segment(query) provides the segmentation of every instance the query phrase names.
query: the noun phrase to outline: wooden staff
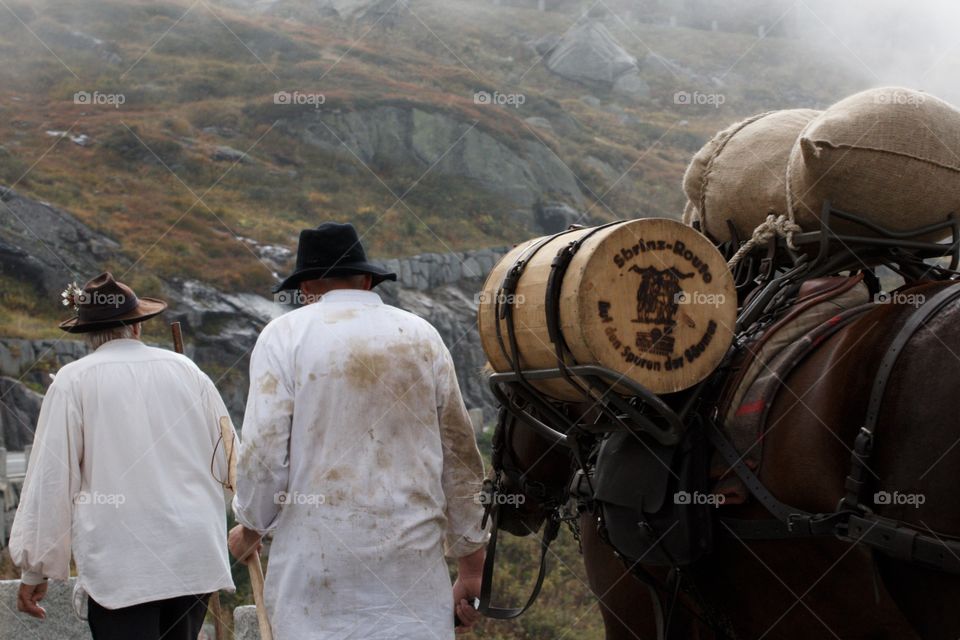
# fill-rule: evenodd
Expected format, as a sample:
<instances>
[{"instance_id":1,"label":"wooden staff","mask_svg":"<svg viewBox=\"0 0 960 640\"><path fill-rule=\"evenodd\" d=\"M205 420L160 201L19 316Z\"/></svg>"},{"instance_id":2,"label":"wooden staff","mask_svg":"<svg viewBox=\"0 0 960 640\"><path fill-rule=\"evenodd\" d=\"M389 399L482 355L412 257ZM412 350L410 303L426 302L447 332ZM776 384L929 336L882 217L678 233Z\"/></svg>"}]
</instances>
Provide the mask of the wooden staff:
<instances>
[{"instance_id":1,"label":"wooden staff","mask_svg":"<svg viewBox=\"0 0 960 640\"><path fill-rule=\"evenodd\" d=\"M171 324L175 352L181 355L185 353L182 333L181 322L175 322Z\"/></svg>"},{"instance_id":2,"label":"wooden staff","mask_svg":"<svg viewBox=\"0 0 960 640\"><path fill-rule=\"evenodd\" d=\"M249 572L257 614L261 640L272 640L273 638L264 600L264 577L259 552L254 550L247 557L246 562ZM222 416L219 422L222 440L228 462L228 487L234 491L236 479L236 472L235 437L228 417Z\"/></svg>"},{"instance_id":3,"label":"wooden staff","mask_svg":"<svg viewBox=\"0 0 960 640\"><path fill-rule=\"evenodd\" d=\"M259 552L255 551L248 555L245 562L249 572L258 618L261 640L273 640L272 631L270 626L263 595L264 591L264 577ZM230 491L235 491L236 471L235 440L228 416L222 416L219 422L220 432L228 463L228 473L227 484ZM225 631L221 617L221 605L218 591L211 595L210 608L215 620L215 633L217 640L225 640ZM180 354L184 354L184 347L181 322L173 322L171 326L175 351Z\"/></svg>"}]
</instances>

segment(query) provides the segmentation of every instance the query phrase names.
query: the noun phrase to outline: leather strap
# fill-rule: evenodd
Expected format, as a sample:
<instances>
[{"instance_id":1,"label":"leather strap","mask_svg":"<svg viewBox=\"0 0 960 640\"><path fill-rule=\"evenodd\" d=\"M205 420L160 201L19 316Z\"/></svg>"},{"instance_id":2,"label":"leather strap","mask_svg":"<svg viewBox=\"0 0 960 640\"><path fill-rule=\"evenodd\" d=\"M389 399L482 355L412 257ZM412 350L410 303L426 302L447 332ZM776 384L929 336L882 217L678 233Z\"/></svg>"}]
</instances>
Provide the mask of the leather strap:
<instances>
[{"instance_id":1,"label":"leather strap","mask_svg":"<svg viewBox=\"0 0 960 640\"><path fill-rule=\"evenodd\" d=\"M955 283L940 291L914 312L897 334L887 351L879 367L867 408L864 424L864 429L871 434L874 432L879 416L880 408L888 381L899 356L909 340L918 329L945 306L960 296L960 283Z\"/></svg>"},{"instance_id":2,"label":"leather strap","mask_svg":"<svg viewBox=\"0 0 960 640\"><path fill-rule=\"evenodd\" d=\"M565 415L543 399L524 376L520 361L519 347L515 330L513 313L514 297L520 279L532 257L552 240L576 229L569 229L540 239L527 248L517 259L507 273L496 295L495 304L495 326L497 339L503 354L517 378L516 385L525 391L524 397L535 406L544 416L548 416L553 423L564 426L564 431L568 431L574 426ZM509 347L508 351L501 331L501 319L505 322Z\"/></svg>"},{"instance_id":3,"label":"leather strap","mask_svg":"<svg viewBox=\"0 0 960 640\"><path fill-rule=\"evenodd\" d=\"M848 513L840 512L825 514L813 514L787 505L776 498L746 464L737 450L721 432L713 422L708 420L706 430L711 443L744 483L749 491L775 519L751 520L732 518L721 518L721 522L725 524L730 532L743 539L782 539L821 536L834 536L838 534L837 527L843 523Z\"/></svg>"},{"instance_id":4,"label":"leather strap","mask_svg":"<svg viewBox=\"0 0 960 640\"><path fill-rule=\"evenodd\" d=\"M866 494L869 481L869 463L872 456L875 433L886 388L900 354L914 334L927 322L949 304L960 296L960 283L955 283L939 291L911 314L894 338L881 361L873 385L867 408L863 426L856 440L851 459L851 470L845 481L845 495L841 502L841 507L861 511L870 498Z\"/></svg>"},{"instance_id":5,"label":"leather strap","mask_svg":"<svg viewBox=\"0 0 960 640\"><path fill-rule=\"evenodd\" d=\"M491 606L490 602L491 596L494 567L499 529L498 525L500 506L494 506L491 511L491 517L492 527L490 540L487 547L483 570L480 599L478 610L484 615L493 619L506 620L518 617L528 610L536 600L542 588L547 571L547 555L550 545L557 536L562 522L554 511L546 521L541 542L540 561L538 575L531 594L523 606L518 608L503 608Z\"/></svg>"},{"instance_id":6,"label":"leather strap","mask_svg":"<svg viewBox=\"0 0 960 640\"><path fill-rule=\"evenodd\" d=\"M863 543L885 554L904 561L921 564L934 569L955 574L960 573L960 539L937 537L923 533L908 524L871 514L869 515L852 515L849 520L848 536L851 541Z\"/></svg>"}]
</instances>

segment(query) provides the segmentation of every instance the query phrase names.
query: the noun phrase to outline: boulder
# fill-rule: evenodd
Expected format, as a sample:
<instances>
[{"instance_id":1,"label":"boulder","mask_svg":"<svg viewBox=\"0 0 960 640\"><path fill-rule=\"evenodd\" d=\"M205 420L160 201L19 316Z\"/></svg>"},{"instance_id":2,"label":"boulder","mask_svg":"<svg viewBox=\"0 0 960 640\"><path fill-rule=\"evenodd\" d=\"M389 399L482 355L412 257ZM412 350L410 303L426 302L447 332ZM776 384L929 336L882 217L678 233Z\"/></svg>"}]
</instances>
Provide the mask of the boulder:
<instances>
[{"instance_id":1,"label":"boulder","mask_svg":"<svg viewBox=\"0 0 960 640\"><path fill-rule=\"evenodd\" d=\"M651 95L651 90L649 84L640 76L639 72L631 71L618 77L613 86L613 91L618 94L634 99L648 99Z\"/></svg>"},{"instance_id":2,"label":"boulder","mask_svg":"<svg viewBox=\"0 0 960 640\"><path fill-rule=\"evenodd\" d=\"M210 158L216 161L221 161L247 163L251 163L253 160L248 154L244 152L225 145L221 145L214 148Z\"/></svg>"},{"instance_id":3,"label":"boulder","mask_svg":"<svg viewBox=\"0 0 960 640\"><path fill-rule=\"evenodd\" d=\"M560 42L560 36L555 34L549 34L528 43L531 49L541 56L547 56Z\"/></svg>"},{"instance_id":4,"label":"boulder","mask_svg":"<svg viewBox=\"0 0 960 640\"><path fill-rule=\"evenodd\" d=\"M567 79L589 85L601 84L611 89L619 77L627 73L638 71L637 59L626 51L600 22L588 19L583 21L566 33L552 50L546 60L547 69Z\"/></svg>"},{"instance_id":5,"label":"boulder","mask_svg":"<svg viewBox=\"0 0 960 640\"><path fill-rule=\"evenodd\" d=\"M532 127L542 129L548 131L553 131L553 127L549 120L545 118L537 116L525 118L525 122Z\"/></svg>"},{"instance_id":6,"label":"boulder","mask_svg":"<svg viewBox=\"0 0 960 640\"><path fill-rule=\"evenodd\" d=\"M551 202L537 204L535 211L535 218L543 233L548 234L556 233L567 229L571 224L578 223L583 223L583 217L581 213L565 203Z\"/></svg>"},{"instance_id":7,"label":"boulder","mask_svg":"<svg viewBox=\"0 0 960 640\"><path fill-rule=\"evenodd\" d=\"M259 625L255 606L251 605L236 607L233 612L234 618L234 640L260 640L261 636L259 630Z\"/></svg>"}]
</instances>

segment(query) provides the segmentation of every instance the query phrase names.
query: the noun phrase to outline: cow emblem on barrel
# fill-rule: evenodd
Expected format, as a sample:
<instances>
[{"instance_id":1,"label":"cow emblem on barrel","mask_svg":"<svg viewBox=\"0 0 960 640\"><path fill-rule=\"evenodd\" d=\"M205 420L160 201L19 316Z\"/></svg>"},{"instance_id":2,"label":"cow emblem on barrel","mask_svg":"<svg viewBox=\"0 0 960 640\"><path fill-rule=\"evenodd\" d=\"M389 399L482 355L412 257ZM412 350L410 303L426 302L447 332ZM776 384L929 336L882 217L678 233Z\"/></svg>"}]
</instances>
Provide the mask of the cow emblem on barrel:
<instances>
[{"instance_id":1,"label":"cow emblem on barrel","mask_svg":"<svg viewBox=\"0 0 960 640\"><path fill-rule=\"evenodd\" d=\"M680 302L684 300L684 294L679 281L693 276L693 273L682 273L677 268L661 269L650 267L640 268L633 264L629 270L638 274L642 279L637 291L637 317L633 322L654 325L649 330L636 332L636 346L641 351L670 356L674 351L675 341L672 335L672 329L676 322L675 318Z\"/></svg>"}]
</instances>

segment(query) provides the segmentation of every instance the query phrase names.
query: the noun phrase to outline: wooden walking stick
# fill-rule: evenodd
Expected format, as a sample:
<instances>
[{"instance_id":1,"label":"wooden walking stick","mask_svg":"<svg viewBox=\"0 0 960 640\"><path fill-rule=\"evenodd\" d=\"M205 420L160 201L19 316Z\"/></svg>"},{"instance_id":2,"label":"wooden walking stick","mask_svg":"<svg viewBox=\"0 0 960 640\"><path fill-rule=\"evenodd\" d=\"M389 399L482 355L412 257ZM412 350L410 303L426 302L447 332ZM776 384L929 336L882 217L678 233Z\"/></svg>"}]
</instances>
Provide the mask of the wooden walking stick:
<instances>
[{"instance_id":1,"label":"wooden walking stick","mask_svg":"<svg viewBox=\"0 0 960 640\"><path fill-rule=\"evenodd\" d=\"M261 640L273 640L272 633L264 601L264 577L259 552L253 551L247 558L245 562L248 568L257 612ZM227 486L231 491L235 491L236 471L235 438L228 416L222 416L219 421L220 433L228 463L228 471ZM211 608L215 621L215 632L217 640L225 640L225 631L221 618L221 609L218 591L211 596ZM171 326L175 351L180 354L184 354L184 347L181 322L173 322Z\"/></svg>"},{"instance_id":2,"label":"wooden walking stick","mask_svg":"<svg viewBox=\"0 0 960 640\"><path fill-rule=\"evenodd\" d=\"M175 322L171 324L171 327L175 352L182 355L185 354L182 332L181 322Z\"/></svg>"},{"instance_id":3,"label":"wooden walking stick","mask_svg":"<svg viewBox=\"0 0 960 640\"><path fill-rule=\"evenodd\" d=\"M272 640L272 633L264 600L264 577L259 552L254 550L247 557L246 562L249 572L257 614L261 640ZM221 435L228 461L228 485L233 490L235 486L236 472L235 438L228 417L222 416L219 423Z\"/></svg>"}]
</instances>

